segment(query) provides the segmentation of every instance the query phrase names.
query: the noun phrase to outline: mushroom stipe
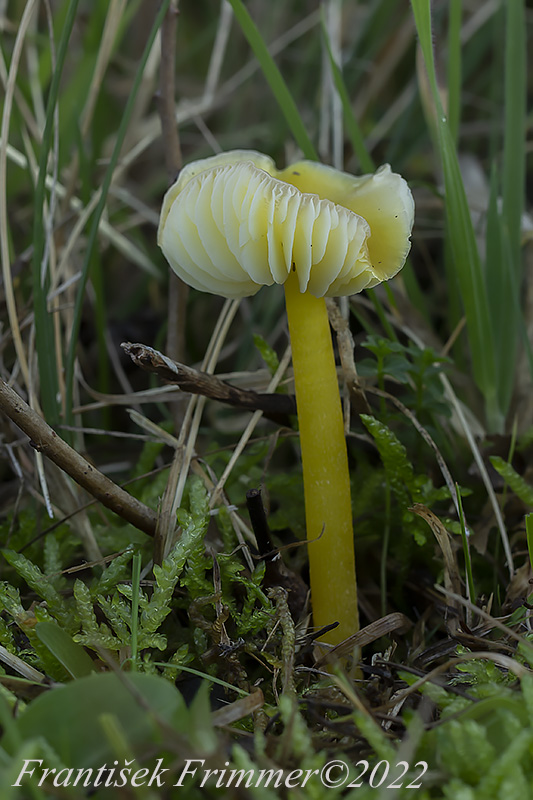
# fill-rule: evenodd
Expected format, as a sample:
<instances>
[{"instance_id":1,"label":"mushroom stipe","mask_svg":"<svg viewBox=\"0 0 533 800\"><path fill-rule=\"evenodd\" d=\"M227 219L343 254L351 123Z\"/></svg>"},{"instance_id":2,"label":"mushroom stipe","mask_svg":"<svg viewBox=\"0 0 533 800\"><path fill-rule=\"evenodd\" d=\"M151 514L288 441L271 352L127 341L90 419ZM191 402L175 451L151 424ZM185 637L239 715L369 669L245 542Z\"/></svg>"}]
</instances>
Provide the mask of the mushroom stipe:
<instances>
[{"instance_id":1,"label":"mushroom stipe","mask_svg":"<svg viewBox=\"0 0 533 800\"><path fill-rule=\"evenodd\" d=\"M414 213L413 198L405 180L384 164L375 174L357 177L314 162L300 161L278 172L271 158L255 151L238 151L225 153L186 165L164 198L157 240L173 270L187 283L199 290L234 298L254 295L263 285L284 284L292 352L301 447L314 626L325 627L337 621L339 625L322 637L334 646L359 630L349 472L342 411L325 297L355 294L392 277L401 269L409 252Z\"/></svg>"}]
</instances>

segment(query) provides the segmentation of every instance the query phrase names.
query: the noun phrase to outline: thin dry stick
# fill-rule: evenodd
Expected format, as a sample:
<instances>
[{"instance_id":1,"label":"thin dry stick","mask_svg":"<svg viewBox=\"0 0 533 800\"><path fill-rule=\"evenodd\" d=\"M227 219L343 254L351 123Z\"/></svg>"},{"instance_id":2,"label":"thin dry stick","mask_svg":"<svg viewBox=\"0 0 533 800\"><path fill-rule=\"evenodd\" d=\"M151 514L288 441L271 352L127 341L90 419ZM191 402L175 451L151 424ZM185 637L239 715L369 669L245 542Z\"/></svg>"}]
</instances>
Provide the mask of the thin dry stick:
<instances>
[{"instance_id":1,"label":"thin dry stick","mask_svg":"<svg viewBox=\"0 0 533 800\"><path fill-rule=\"evenodd\" d=\"M154 511L130 495L88 462L57 435L55 431L3 381L0 381L0 408L30 439L31 445L45 455L105 506L140 530L152 536L155 534L157 517Z\"/></svg>"},{"instance_id":2,"label":"thin dry stick","mask_svg":"<svg viewBox=\"0 0 533 800\"><path fill-rule=\"evenodd\" d=\"M456 666L470 660L486 659L495 663L502 667L511 671L520 679L526 675L531 674L529 670L517 661L504 655L487 651L474 651L476 652L465 653L458 657L454 657L439 665L429 672L424 675L418 680L410 685L407 689L399 691L395 698L395 702L407 697L415 693L427 682L435 683L441 685L435 680L440 674L445 673L452 667Z\"/></svg>"},{"instance_id":3,"label":"thin dry stick","mask_svg":"<svg viewBox=\"0 0 533 800\"><path fill-rule=\"evenodd\" d=\"M334 82L329 60L325 52L325 59L327 66L326 78L328 87L328 101L331 105L332 165L341 172L344 168L344 146L343 113L342 103ZM342 0L328 0L325 9L325 22L333 59L339 68L342 69Z\"/></svg>"},{"instance_id":4,"label":"thin dry stick","mask_svg":"<svg viewBox=\"0 0 533 800\"><path fill-rule=\"evenodd\" d=\"M4 647L0 645L0 661L6 664L8 667L22 675L26 680L38 683L47 683L47 679L45 675L35 669L17 656L10 652Z\"/></svg>"},{"instance_id":5,"label":"thin dry stick","mask_svg":"<svg viewBox=\"0 0 533 800\"><path fill-rule=\"evenodd\" d=\"M173 180L177 171L181 168L182 158L178 130L175 120L175 49L177 26L177 0L172 0L165 16L161 29L160 95L159 100L159 112L165 160L169 180Z\"/></svg>"},{"instance_id":6,"label":"thin dry stick","mask_svg":"<svg viewBox=\"0 0 533 800\"><path fill-rule=\"evenodd\" d=\"M161 379L177 384L185 392L197 394L238 407L253 410L261 410L267 418L279 421L291 414L296 414L295 396L272 393L259 393L255 391L234 386L219 378L197 370L173 360L151 347L137 343L122 343L121 347L137 366L147 371L156 373Z\"/></svg>"},{"instance_id":7,"label":"thin dry stick","mask_svg":"<svg viewBox=\"0 0 533 800\"><path fill-rule=\"evenodd\" d=\"M263 413L262 411L258 410L253 415L243 433L210 498L210 508L213 508L216 504L226 482L234 466L244 449ZM269 392L273 392L281 380L290 361L291 355L290 345L286 350L280 362L275 374L269 384L268 388Z\"/></svg>"},{"instance_id":8,"label":"thin dry stick","mask_svg":"<svg viewBox=\"0 0 533 800\"><path fill-rule=\"evenodd\" d=\"M246 65L238 70L227 80L219 86L214 97L206 99L204 95L191 100L187 99L180 102L176 109L176 121L181 124L198 116L208 114L227 103L229 97L260 69L257 59L252 58ZM269 51L272 56L277 56L297 40L315 27L320 18L320 12L316 10L285 32L269 46ZM149 148L159 136L160 124L155 119L150 117L142 127L142 137L121 160L122 169L126 169Z\"/></svg>"},{"instance_id":9,"label":"thin dry stick","mask_svg":"<svg viewBox=\"0 0 533 800\"><path fill-rule=\"evenodd\" d=\"M222 65L227 46L229 39L233 17L233 10L228 1L224 0L221 5L218 25L206 78L203 97L209 103L215 96L220 77Z\"/></svg>"},{"instance_id":10,"label":"thin dry stick","mask_svg":"<svg viewBox=\"0 0 533 800\"><path fill-rule=\"evenodd\" d=\"M77 244L81 234L100 199L101 188L98 188L85 206L77 195L71 197L69 203L70 208L76 215L78 219L68 237L67 242L62 249L59 265L56 271L56 281L66 280L62 292L75 280L79 279L79 274L64 278L72 259L72 251ZM129 260L137 265L151 276L159 277L159 270L146 254L121 232L111 225L106 219L102 218L99 222L99 233ZM24 170L29 170L35 181L37 174L37 165L31 150L31 144L26 140L25 145L29 158L8 143L6 147L6 156L14 164ZM59 198L63 198L67 195L65 186L58 181L55 185L51 175L46 175L45 185L48 190L54 188ZM126 170L125 164L121 162L113 173L113 183L115 184ZM111 191L116 194L122 191L114 185ZM53 298L57 290L52 288L48 299ZM157 214L155 220L148 216L148 220L153 224L157 224ZM0 141L0 151L2 145Z\"/></svg>"},{"instance_id":11,"label":"thin dry stick","mask_svg":"<svg viewBox=\"0 0 533 800\"><path fill-rule=\"evenodd\" d=\"M189 400L182 425L181 425L175 453L161 505L154 549L154 562L159 563L168 551L176 526L176 511L180 504L199 426L204 402L204 398L193 395ZM202 366L203 370L209 373L213 372L226 334L239 306L239 301L226 300L212 335Z\"/></svg>"},{"instance_id":12,"label":"thin dry stick","mask_svg":"<svg viewBox=\"0 0 533 800\"><path fill-rule=\"evenodd\" d=\"M359 413L372 413L365 395L364 390L359 381L357 373L354 355L354 343L347 319L343 316L337 302L332 298L326 298L326 304L330 323L336 334L344 381L348 388L355 410Z\"/></svg>"},{"instance_id":13,"label":"thin dry stick","mask_svg":"<svg viewBox=\"0 0 533 800\"><path fill-rule=\"evenodd\" d=\"M159 112L165 161L169 182L173 181L182 165L182 155L176 119L175 98L175 52L177 25L177 0L172 1L165 16L161 29L161 51ZM189 288L172 270L169 277L168 328L166 349L170 356L182 362L185 356L185 325L187 300Z\"/></svg>"},{"instance_id":14,"label":"thin dry stick","mask_svg":"<svg viewBox=\"0 0 533 800\"><path fill-rule=\"evenodd\" d=\"M519 634L512 628L508 626L499 618L494 617L482 608L477 606L459 594L452 592L439 585L435 585L435 590L468 609L486 622L504 632L507 636L522 644L528 648L529 653L533 653L533 645L526 637Z\"/></svg>"},{"instance_id":15,"label":"thin dry stick","mask_svg":"<svg viewBox=\"0 0 533 800\"><path fill-rule=\"evenodd\" d=\"M239 299L227 300L216 327L211 339L202 365L208 373L212 373L215 368L220 352L240 303ZM172 514L174 517L181 502L192 457L206 400L204 397L199 397L192 419L184 452L179 479L172 507Z\"/></svg>"},{"instance_id":16,"label":"thin dry stick","mask_svg":"<svg viewBox=\"0 0 533 800\"><path fill-rule=\"evenodd\" d=\"M441 375L440 379L445 388L445 392L453 407L456 414L459 419L477 466L479 470L493 509L495 516L507 561L510 578L512 579L514 572L513 557L507 532L499 504L486 467L469 425L464 414L460 403L449 380L445 375Z\"/></svg>"},{"instance_id":17,"label":"thin dry stick","mask_svg":"<svg viewBox=\"0 0 533 800\"><path fill-rule=\"evenodd\" d=\"M44 110L37 109L34 101L33 110L29 105L20 87L14 86L14 99L23 122L33 140L38 141L44 126ZM35 33L37 21L37 14L30 21L30 34L26 46L27 78L30 94L35 96L35 85L40 79L35 43L37 39ZM0 50L0 83L6 92L8 77L8 67L4 52ZM32 69L33 64L37 65Z\"/></svg>"},{"instance_id":18,"label":"thin dry stick","mask_svg":"<svg viewBox=\"0 0 533 800\"><path fill-rule=\"evenodd\" d=\"M217 484L211 494L210 501L210 508L214 508L221 496L226 482L234 467L262 416L263 412L259 410L254 412ZM291 348L288 346L280 362L279 366L268 387L269 392L273 392L282 378L288 366L291 356ZM245 546L245 542L239 524L240 520L232 511L230 514L239 543L243 546L243 554L252 572L254 567L248 548Z\"/></svg>"}]
</instances>

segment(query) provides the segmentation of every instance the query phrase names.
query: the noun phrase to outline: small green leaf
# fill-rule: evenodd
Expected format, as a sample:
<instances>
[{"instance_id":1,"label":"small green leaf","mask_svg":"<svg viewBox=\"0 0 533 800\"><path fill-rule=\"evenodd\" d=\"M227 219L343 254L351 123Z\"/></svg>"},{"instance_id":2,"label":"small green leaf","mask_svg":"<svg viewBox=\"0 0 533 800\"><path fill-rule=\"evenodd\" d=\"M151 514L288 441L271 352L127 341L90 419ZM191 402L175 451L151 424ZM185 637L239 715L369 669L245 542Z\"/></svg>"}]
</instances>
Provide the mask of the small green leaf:
<instances>
[{"instance_id":1,"label":"small green leaf","mask_svg":"<svg viewBox=\"0 0 533 800\"><path fill-rule=\"evenodd\" d=\"M122 729L127 732L129 746L134 746L153 742L158 726L157 719L171 724L174 718L187 718L187 711L183 698L173 685L163 678L135 673L128 674L123 680L115 673L99 673L72 682L44 693L30 704L15 723L22 740L29 740L40 736L49 743L65 765L77 768L103 765L117 756L107 739L100 721L103 714L110 714L116 717Z\"/></svg>"},{"instance_id":2,"label":"small green leaf","mask_svg":"<svg viewBox=\"0 0 533 800\"><path fill-rule=\"evenodd\" d=\"M271 374L274 375L279 366L279 360L277 354L270 345L266 342L262 336L258 334L253 335L254 344L265 362Z\"/></svg>"},{"instance_id":3,"label":"small green leaf","mask_svg":"<svg viewBox=\"0 0 533 800\"><path fill-rule=\"evenodd\" d=\"M407 451L403 445L389 428L371 415L361 414L361 418L367 429L374 439L385 468L386 472L391 484L391 489L402 506L406 507L410 502L408 491L416 488L413 467L407 456Z\"/></svg>"},{"instance_id":4,"label":"small green leaf","mask_svg":"<svg viewBox=\"0 0 533 800\"><path fill-rule=\"evenodd\" d=\"M46 602L48 610L61 624L68 628L71 623L71 615L65 600L54 587L52 579L48 576L44 575L37 565L32 562L23 555L8 549L3 549L2 553L5 559L37 594L40 597Z\"/></svg>"},{"instance_id":5,"label":"small green leaf","mask_svg":"<svg viewBox=\"0 0 533 800\"><path fill-rule=\"evenodd\" d=\"M533 506L533 487L524 480L514 469L511 465L499 456L491 456L490 461L495 470L501 475L512 490L525 504Z\"/></svg>"},{"instance_id":6,"label":"small green leaf","mask_svg":"<svg viewBox=\"0 0 533 800\"><path fill-rule=\"evenodd\" d=\"M72 639L64 630L54 623L45 621L41 621L36 625L35 630L37 636L50 652L62 665L73 678L80 678L88 676L95 671L93 662L83 648L75 642Z\"/></svg>"},{"instance_id":7,"label":"small green leaf","mask_svg":"<svg viewBox=\"0 0 533 800\"><path fill-rule=\"evenodd\" d=\"M530 563L533 570L533 514L531 513L526 516L525 520L526 522L526 531L528 551L529 555Z\"/></svg>"}]
</instances>

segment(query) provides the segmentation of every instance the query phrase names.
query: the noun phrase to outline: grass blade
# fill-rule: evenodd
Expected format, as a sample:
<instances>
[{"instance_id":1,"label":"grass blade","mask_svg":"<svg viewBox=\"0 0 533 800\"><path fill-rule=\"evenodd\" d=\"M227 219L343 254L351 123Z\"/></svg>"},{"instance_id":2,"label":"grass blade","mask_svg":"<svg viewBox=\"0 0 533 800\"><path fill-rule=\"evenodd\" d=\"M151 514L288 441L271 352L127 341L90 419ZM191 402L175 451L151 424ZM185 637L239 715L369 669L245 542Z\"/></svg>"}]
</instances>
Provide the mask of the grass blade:
<instances>
[{"instance_id":1,"label":"grass blade","mask_svg":"<svg viewBox=\"0 0 533 800\"><path fill-rule=\"evenodd\" d=\"M274 95L292 133L298 145L307 159L318 161L318 156L294 101L281 74L270 53L259 31L241 0L229 0L236 18L256 57L261 66L264 75Z\"/></svg>"},{"instance_id":2,"label":"grass blade","mask_svg":"<svg viewBox=\"0 0 533 800\"><path fill-rule=\"evenodd\" d=\"M520 305L520 288L522 277L521 250L521 221L524 203L526 166L525 162L526 86L526 50L524 5L522 0L505 3L506 24L504 131L503 173L502 178L502 210L500 220L501 259L500 263L501 277L500 282L505 293L494 296L494 304L500 304L504 318L497 330L500 349L498 366L500 403L503 412L507 411L511 402L514 383L518 341L523 320Z\"/></svg>"},{"instance_id":3,"label":"grass blade","mask_svg":"<svg viewBox=\"0 0 533 800\"><path fill-rule=\"evenodd\" d=\"M341 101L345 124L349 138L362 170L365 174L375 172L376 165L366 146L360 126L355 116L342 72L334 59L328 36L323 13L321 21L324 40L333 77L334 84ZM409 297L422 315L426 315L425 301L420 291L417 280L411 265L408 261L402 270L402 274ZM376 307L381 309L380 317L388 336L392 340L397 338L386 318L381 302L373 290L367 290L367 294L370 296ZM386 283L384 288L388 288Z\"/></svg>"},{"instance_id":4,"label":"grass blade","mask_svg":"<svg viewBox=\"0 0 533 800\"><path fill-rule=\"evenodd\" d=\"M323 34L335 86L341 101L345 123L352 146L361 166L363 172L373 172L375 169L375 164L366 147L360 127L354 113L343 77L342 73L334 59L325 24L323 13L321 22Z\"/></svg>"},{"instance_id":5,"label":"grass blade","mask_svg":"<svg viewBox=\"0 0 533 800\"><path fill-rule=\"evenodd\" d=\"M57 399L59 390L53 316L48 312L47 297L50 284L49 273L42 275L43 261L45 254L45 227L43 217L43 210L45 203L45 186L48 162L52 141L55 114L63 69L72 31L76 17L79 0L71 0L68 6L64 25L61 32L55 69L53 73L48 95L45 124L40 150L38 175L34 198L33 243L32 267L36 349L38 358L42 408L46 419L51 426L56 426L59 419L59 411Z\"/></svg>"},{"instance_id":6,"label":"grass blade","mask_svg":"<svg viewBox=\"0 0 533 800\"><path fill-rule=\"evenodd\" d=\"M496 367L498 374L498 384L501 385L502 375L501 377L502 356L507 345L503 322L507 315L506 311L508 296L508 282L504 281L505 269L503 262L503 249L501 223L498 207L499 182L495 164L491 172L489 202L487 212L485 244L486 249L485 266L486 283L490 308L494 329L502 332L501 336L496 337L495 346Z\"/></svg>"},{"instance_id":7,"label":"grass blade","mask_svg":"<svg viewBox=\"0 0 533 800\"><path fill-rule=\"evenodd\" d=\"M94 213L88 239L75 305L71 335L67 357L65 374L66 392L66 407L65 416L67 425L72 425L73 421L72 411L74 380L74 369L85 289L89 275L90 267L97 240L99 225L105 206L114 171L117 165L123 143L134 107L136 97L142 81L145 68L155 39L171 0L163 0L160 6L149 36L136 73L117 134L113 150L108 167L102 182L99 200Z\"/></svg>"},{"instance_id":8,"label":"grass blade","mask_svg":"<svg viewBox=\"0 0 533 800\"><path fill-rule=\"evenodd\" d=\"M461 56L461 42L462 0L451 0L449 14L448 47L447 81L448 93L448 117L451 135L455 144L457 144L461 109L461 73L462 69Z\"/></svg>"},{"instance_id":9,"label":"grass blade","mask_svg":"<svg viewBox=\"0 0 533 800\"><path fill-rule=\"evenodd\" d=\"M494 339L489 310L487 291L482 272L481 264L457 156L450 127L442 106L436 76L432 45L430 6L429 0L411 0L415 21L435 106L438 147L443 169L445 188L445 204L453 262L465 311L474 377L484 397L488 428L498 431L503 428L503 418L499 404L497 379L494 352Z\"/></svg>"},{"instance_id":10,"label":"grass blade","mask_svg":"<svg viewBox=\"0 0 533 800\"><path fill-rule=\"evenodd\" d=\"M468 590L468 598L474 605L476 598L476 594L473 576L472 565L470 555L470 551L462 503L459 484L456 484L456 494L459 513L463 551Z\"/></svg>"},{"instance_id":11,"label":"grass blade","mask_svg":"<svg viewBox=\"0 0 533 800\"><path fill-rule=\"evenodd\" d=\"M526 528L527 544L530 562L533 570L533 513L529 513L525 518L526 524Z\"/></svg>"},{"instance_id":12,"label":"grass blade","mask_svg":"<svg viewBox=\"0 0 533 800\"><path fill-rule=\"evenodd\" d=\"M502 192L503 196L502 213L507 230L512 253L514 274L519 282L521 275L520 257L521 221L524 203L525 183L526 77L526 24L523 0L514 0L505 4L506 12L505 90L505 129Z\"/></svg>"},{"instance_id":13,"label":"grass blade","mask_svg":"<svg viewBox=\"0 0 533 800\"><path fill-rule=\"evenodd\" d=\"M35 632L38 638L74 679L85 677L96 671L95 667L91 659L83 647L75 642L66 631L54 622L42 621L36 625Z\"/></svg>"}]
</instances>

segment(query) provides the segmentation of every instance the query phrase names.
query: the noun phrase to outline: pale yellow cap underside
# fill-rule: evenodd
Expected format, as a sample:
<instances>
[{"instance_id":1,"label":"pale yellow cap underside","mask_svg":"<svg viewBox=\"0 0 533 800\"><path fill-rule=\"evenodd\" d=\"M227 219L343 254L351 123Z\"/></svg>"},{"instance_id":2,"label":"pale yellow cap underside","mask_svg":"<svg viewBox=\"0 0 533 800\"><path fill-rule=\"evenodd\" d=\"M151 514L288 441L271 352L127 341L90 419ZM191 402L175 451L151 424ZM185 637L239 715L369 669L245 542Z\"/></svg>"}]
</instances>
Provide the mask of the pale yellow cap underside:
<instances>
[{"instance_id":1,"label":"pale yellow cap underside","mask_svg":"<svg viewBox=\"0 0 533 800\"><path fill-rule=\"evenodd\" d=\"M284 283L291 269L296 269L301 292L308 291L316 297L350 295L392 277L403 265L409 250L414 211L412 196L406 182L386 164L373 175L355 177L314 162L301 161L279 172L269 157L254 151L232 151L187 165L164 197L158 233L158 243L174 271L188 284L199 290L233 298L253 295L264 285Z\"/></svg>"}]
</instances>

